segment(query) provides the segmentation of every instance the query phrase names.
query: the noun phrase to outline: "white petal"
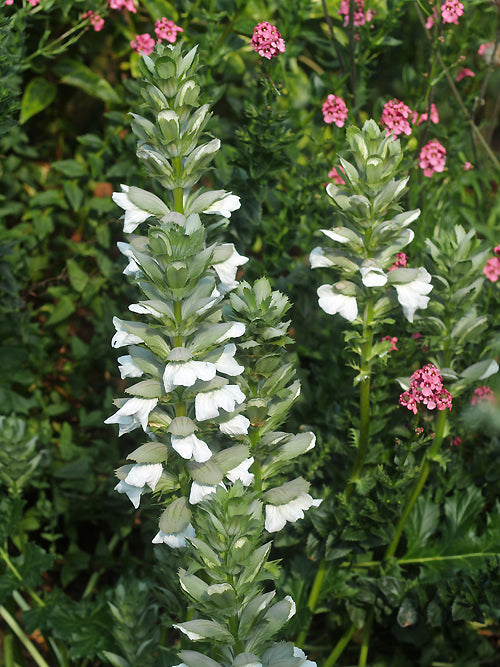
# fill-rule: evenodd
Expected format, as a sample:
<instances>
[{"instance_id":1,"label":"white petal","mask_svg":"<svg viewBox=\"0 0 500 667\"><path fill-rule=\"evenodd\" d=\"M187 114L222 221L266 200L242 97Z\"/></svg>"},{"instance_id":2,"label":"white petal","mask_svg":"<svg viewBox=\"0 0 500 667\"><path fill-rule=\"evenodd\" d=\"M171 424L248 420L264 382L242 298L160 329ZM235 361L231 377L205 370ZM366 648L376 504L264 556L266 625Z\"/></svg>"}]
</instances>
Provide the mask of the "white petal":
<instances>
[{"instance_id":1,"label":"white petal","mask_svg":"<svg viewBox=\"0 0 500 667\"><path fill-rule=\"evenodd\" d=\"M377 267L365 267L361 266L360 269L363 284L367 287L373 287L382 286L387 283L387 276L381 268Z\"/></svg>"},{"instance_id":2,"label":"white petal","mask_svg":"<svg viewBox=\"0 0 500 667\"><path fill-rule=\"evenodd\" d=\"M119 493L126 493L136 510L139 507L141 495L144 490L144 486L142 488L128 484L122 480L113 488Z\"/></svg>"},{"instance_id":3,"label":"white petal","mask_svg":"<svg viewBox=\"0 0 500 667\"><path fill-rule=\"evenodd\" d=\"M141 314L149 314L157 318L161 318L162 314L158 311L150 306L145 304L141 304L137 303L138 304L132 304L129 306L129 310L136 313Z\"/></svg>"},{"instance_id":4,"label":"white petal","mask_svg":"<svg viewBox=\"0 0 500 667\"><path fill-rule=\"evenodd\" d=\"M233 411L236 404L240 404L245 400L245 396L241 390L237 385L225 385L224 387L207 392L200 392L195 398L195 408L196 418L199 422L211 418L216 418L219 414L219 407L229 412Z\"/></svg>"},{"instance_id":5,"label":"white petal","mask_svg":"<svg viewBox=\"0 0 500 667\"><path fill-rule=\"evenodd\" d=\"M358 311L357 302L355 297L342 294L334 291L331 285L326 284L319 287L317 291L319 298L318 302L320 307L328 314L334 314L338 313L347 320L352 322L357 317Z\"/></svg>"},{"instance_id":6,"label":"white petal","mask_svg":"<svg viewBox=\"0 0 500 667\"><path fill-rule=\"evenodd\" d=\"M230 193L229 193L221 199L214 202L206 209L202 212L209 214L218 214L224 216L222 217L230 218L231 212L240 208L241 204L239 197Z\"/></svg>"},{"instance_id":7,"label":"white petal","mask_svg":"<svg viewBox=\"0 0 500 667\"><path fill-rule=\"evenodd\" d=\"M134 486L140 487L149 486L153 492L162 474L163 468L162 463L155 463L151 464L145 463L135 463L128 473L125 479L125 483Z\"/></svg>"},{"instance_id":8,"label":"white petal","mask_svg":"<svg viewBox=\"0 0 500 667\"><path fill-rule=\"evenodd\" d=\"M144 221L152 215L150 213L139 208L131 202L128 196L129 187L125 185L121 185L123 192L121 193L113 193L112 198L116 204L125 210L124 229L124 233L132 233L140 223Z\"/></svg>"},{"instance_id":9,"label":"white petal","mask_svg":"<svg viewBox=\"0 0 500 667\"><path fill-rule=\"evenodd\" d=\"M340 243L345 243L349 242L349 238L336 232L333 230L329 230L321 229L320 231L333 240Z\"/></svg>"},{"instance_id":10,"label":"white petal","mask_svg":"<svg viewBox=\"0 0 500 667\"><path fill-rule=\"evenodd\" d=\"M239 322L234 322L230 328L221 336L216 340L216 343L220 343L231 338L236 338L242 336L245 332L246 328L244 323Z\"/></svg>"},{"instance_id":11,"label":"white petal","mask_svg":"<svg viewBox=\"0 0 500 667\"><path fill-rule=\"evenodd\" d=\"M249 486L253 482L254 478L254 474L249 472L249 467L254 463L254 458L250 457L231 470L226 473L226 477L233 483L238 479L242 482L244 487Z\"/></svg>"},{"instance_id":12,"label":"white petal","mask_svg":"<svg viewBox=\"0 0 500 667\"><path fill-rule=\"evenodd\" d=\"M215 492L217 487L214 485L203 485L193 481L191 488L189 499L189 504L196 504L200 502L205 496Z\"/></svg>"},{"instance_id":13,"label":"white petal","mask_svg":"<svg viewBox=\"0 0 500 667\"><path fill-rule=\"evenodd\" d=\"M191 386L199 379L206 381L213 379L216 374L216 366L209 362L205 362L190 360L186 362L171 362L167 363L163 376L163 380L166 392L171 392L176 386Z\"/></svg>"},{"instance_id":14,"label":"white petal","mask_svg":"<svg viewBox=\"0 0 500 667\"><path fill-rule=\"evenodd\" d=\"M136 335L128 333L123 327L123 322L118 318L114 316L113 321L116 331L116 332L112 339L111 344L113 348L118 348L127 345L144 342L143 339Z\"/></svg>"},{"instance_id":15,"label":"white petal","mask_svg":"<svg viewBox=\"0 0 500 667\"><path fill-rule=\"evenodd\" d=\"M191 434L187 436L178 436L172 435L171 438L172 447L184 459L189 460L193 457L196 462L202 463L211 458L212 453L208 446L204 441L200 439L194 434Z\"/></svg>"},{"instance_id":16,"label":"white petal","mask_svg":"<svg viewBox=\"0 0 500 667\"><path fill-rule=\"evenodd\" d=\"M265 508L265 529L269 532L277 532L285 526L286 522L285 518L282 515L280 508L280 506L266 505Z\"/></svg>"},{"instance_id":17,"label":"white petal","mask_svg":"<svg viewBox=\"0 0 500 667\"><path fill-rule=\"evenodd\" d=\"M157 534L153 539L152 542L156 544L163 543L173 548L180 548L186 546L186 537L191 538L195 537L195 531L192 525L188 523L188 526L182 531L178 533L173 533L167 534L160 530Z\"/></svg>"},{"instance_id":18,"label":"white petal","mask_svg":"<svg viewBox=\"0 0 500 667\"><path fill-rule=\"evenodd\" d=\"M325 256L323 248L319 247L315 247L311 252L309 256L309 260L312 268L330 267L335 265L332 261Z\"/></svg>"},{"instance_id":19,"label":"white petal","mask_svg":"<svg viewBox=\"0 0 500 667\"><path fill-rule=\"evenodd\" d=\"M220 358L215 363L216 371L231 376L238 376L245 370L244 366L239 365L234 358L236 347L234 343L225 345L224 350Z\"/></svg>"},{"instance_id":20,"label":"white petal","mask_svg":"<svg viewBox=\"0 0 500 667\"><path fill-rule=\"evenodd\" d=\"M146 399L134 397L135 398L128 399L116 413L104 421L104 423L118 423L120 426L119 436L140 426L146 431L148 424L149 414L158 403L158 399Z\"/></svg>"},{"instance_id":21,"label":"white petal","mask_svg":"<svg viewBox=\"0 0 500 667\"><path fill-rule=\"evenodd\" d=\"M222 283L234 283L238 267L248 262L248 258L239 254L236 250L233 244L222 244L222 247L230 247L233 251L230 257L224 261L214 264L213 267Z\"/></svg>"},{"instance_id":22,"label":"white petal","mask_svg":"<svg viewBox=\"0 0 500 667\"><path fill-rule=\"evenodd\" d=\"M242 415L236 415L236 416L223 423L219 424L220 431L228 435L242 435L248 433L248 429L250 425L250 420Z\"/></svg>"},{"instance_id":23,"label":"white petal","mask_svg":"<svg viewBox=\"0 0 500 667\"><path fill-rule=\"evenodd\" d=\"M125 355L118 358L119 368L120 374L122 379L129 377L140 377L143 375L143 371L139 368L130 355Z\"/></svg>"}]
</instances>

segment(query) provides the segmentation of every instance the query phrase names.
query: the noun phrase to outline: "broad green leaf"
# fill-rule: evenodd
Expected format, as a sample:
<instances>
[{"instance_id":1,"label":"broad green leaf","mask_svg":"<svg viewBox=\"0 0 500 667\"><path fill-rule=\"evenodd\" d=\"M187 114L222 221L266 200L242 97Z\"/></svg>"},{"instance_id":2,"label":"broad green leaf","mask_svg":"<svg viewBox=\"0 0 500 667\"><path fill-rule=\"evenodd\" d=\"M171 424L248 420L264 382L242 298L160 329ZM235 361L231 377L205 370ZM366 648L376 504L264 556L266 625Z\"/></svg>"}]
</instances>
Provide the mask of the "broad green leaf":
<instances>
[{"instance_id":1,"label":"broad green leaf","mask_svg":"<svg viewBox=\"0 0 500 667\"><path fill-rule=\"evenodd\" d=\"M55 84L41 77L36 77L30 81L25 90L21 103L20 124L24 124L27 120L41 111L51 104L55 98L57 89Z\"/></svg>"},{"instance_id":2,"label":"broad green leaf","mask_svg":"<svg viewBox=\"0 0 500 667\"><path fill-rule=\"evenodd\" d=\"M75 260L70 258L66 262L69 278L70 282L72 286L76 291L82 293L88 283L89 278L86 272L82 270L78 264Z\"/></svg>"},{"instance_id":3,"label":"broad green leaf","mask_svg":"<svg viewBox=\"0 0 500 667\"><path fill-rule=\"evenodd\" d=\"M85 175L86 171L84 167L81 163L76 160L69 159L67 160L62 160L55 162L51 165L55 170L60 172L69 178L77 178Z\"/></svg>"},{"instance_id":4,"label":"broad green leaf","mask_svg":"<svg viewBox=\"0 0 500 667\"><path fill-rule=\"evenodd\" d=\"M78 88L82 90L92 97L96 97L108 103L119 103L121 98L107 81L79 61L65 58L62 62L55 66L55 70L61 77L61 82Z\"/></svg>"},{"instance_id":5,"label":"broad green leaf","mask_svg":"<svg viewBox=\"0 0 500 667\"><path fill-rule=\"evenodd\" d=\"M439 520L439 507L428 497L420 496L417 501L409 517L405 527L405 533L407 541L407 551L404 558L413 557L421 552L425 547L430 536L436 531Z\"/></svg>"}]
</instances>

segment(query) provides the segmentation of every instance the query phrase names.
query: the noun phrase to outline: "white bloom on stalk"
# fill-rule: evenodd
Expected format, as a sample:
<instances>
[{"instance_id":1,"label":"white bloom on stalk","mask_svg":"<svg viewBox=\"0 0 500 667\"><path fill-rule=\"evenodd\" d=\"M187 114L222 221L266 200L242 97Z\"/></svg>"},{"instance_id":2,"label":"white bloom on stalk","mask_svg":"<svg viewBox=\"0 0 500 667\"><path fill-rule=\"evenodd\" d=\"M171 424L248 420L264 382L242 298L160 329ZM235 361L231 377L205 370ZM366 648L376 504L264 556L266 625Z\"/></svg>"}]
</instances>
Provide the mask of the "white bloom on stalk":
<instances>
[{"instance_id":1,"label":"white bloom on stalk","mask_svg":"<svg viewBox=\"0 0 500 667\"><path fill-rule=\"evenodd\" d=\"M202 501L204 497L211 494L216 492L217 485L206 485L193 481L190 492L189 501L190 504L196 504ZM222 483L219 484L223 487Z\"/></svg>"},{"instance_id":2,"label":"white bloom on stalk","mask_svg":"<svg viewBox=\"0 0 500 667\"><path fill-rule=\"evenodd\" d=\"M430 284L431 276L424 267L418 267L418 276L415 280L399 285L395 285L399 302L402 305L404 314L409 322L413 322L414 314L417 309L425 309L430 299L427 295L434 287Z\"/></svg>"},{"instance_id":3,"label":"white bloom on stalk","mask_svg":"<svg viewBox=\"0 0 500 667\"><path fill-rule=\"evenodd\" d=\"M321 247L316 247L310 252L309 259L311 266L314 270L316 268L331 267L336 265L325 255L324 249Z\"/></svg>"},{"instance_id":4,"label":"white bloom on stalk","mask_svg":"<svg viewBox=\"0 0 500 667\"><path fill-rule=\"evenodd\" d=\"M237 415L226 421L219 424L219 428L221 432L227 435L242 435L248 433L248 429L250 425L250 420L242 415Z\"/></svg>"},{"instance_id":5,"label":"white bloom on stalk","mask_svg":"<svg viewBox=\"0 0 500 667\"><path fill-rule=\"evenodd\" d=\"M129 377L133 378L137 377L141 377L143 373L142 369L136 364L130 355L125 355L118 358L119 368L120 375L122 379Z\"/></svg>"},{"instance_id":6,"label":"white bloom on stalk","mask_svg":"<svg viewBox=\"0 0 500 667\"><path fill-rule=\"evenodd\" d=\"M136 206L128 197L129 186L121 184L122 191L121 193L115 192L112 196L113 201L125 211L124 222L124 233L132 233L137 227L141 223L148 219L152 214Z\"/></svg>"},{"instance_id":7,"label":"white bloom on stalk","mask_svg":"<svg viewBox=\"0 0 500 667\"><path fill-rule=\"evenodd\" d=\"M134 276L139 273L143 273L141 267L137 263L133 251L132 245L124 242L117 242L118 249L129 261L128 265L125 268L122 273L125 275L132 275Z\"/></svg>"},{"instance_id":8,"label":"white bloom on stalk","mask_svg":"<svg viewBox=\"0 0 500 667\"><path fill-rule=\"evenodd\" d=\"M237 385L230 385L228 384L218 389L214 389L210 391L198 393L195 399L195 412L197 421L205 421L203 420L214 418L219 416L219 410L222 409L228 412L233 412L237 404L241 404L245 400L245 396L241 390Z\"/></svg>"},{"instance_id":9,"label":"white bloom on stalk","mask_svg":"<svg viewBox=\"0 0 500 667\"><path fill-rule=\"evenodd\" d=\"M375 287L384 286L388 280L387 276L375 260L367 259L359 269L362 277L363 284L367 287Z\"/></svg>"},{"instance_id":10,"label":"white bloom on stalk","mask_svg":"<svg viewBox=\"0 0 500 667\"><path fill-rule=\"evenodd\" d=\"M163 467L161 463L150 464L138 463L133 465L124 480L122 480L115 486L115 490L120 493L126 493L136 510L139 507L141 494L146 491L147 486L154 491L163 471Z\"/></svg>"},{"instance_id":11,"label":"white bloom on stalk","mask_svg":"<svg viewBox=\"0 0 500 667\"><path fill-rule=\"evenodd\" d=\"M129 432L141 426L145 432L147 429L150 412L154 409L158 402L158 398L148 399L135 397L125 401L115 414L107 418L104 423L108 424L117 423L119 426L119 436Z\"/></svg>"},{"instance_id":12,"label":"white bloom on stalk","mask_svg":"<svg viewBox=\"0 0 500 667\"><path fill-rule=\"evenodd\" d=\"M266 504L265 509L265 529L269 532L276 532L280 530L285 526L286 522L294 522L304 517L304 511L312 507L318 507L322 501L321 499L314 499L307 493L303 492L296 498L288 502L281 505L274 505Z\"/></svg>"},{"instance_id":13,"label":"white bloom on stalk","mask_svg":"<svg viewBox=\"0 0 500 667\"><path fill-rule=\"evenodd\" d=\"M224 197L214 202L202 212L208 214L217 214L227 218L230 218L232 212L240 208L241 202L239 197L228 192Z\"/></svg>"},{"instance_id":14,"label":"white bloom on stalk","mask_svg":"<svg viewBox=\"0 0 500 667\"><path fill-rule=\"evenodd\" d=\"M244 487L249 486L253 482L254 478L254 474L249 472L249 469L254 462L254 458L250 457L241 462L240 464L231 470L226 473L226 477L233 483L240 479Z\"/></svg>"},{"instance_id":15,"label":"white bloom on stalk","mask_svg":"<svg viewBox=\"0 0 500 667\"><path fill-rule=\"evenodd\" d=\"M175 387L182 386L190 387L199 379L205 381L212 380L216 374L216 369L215 364L208 362L196 361L192 359L184 362L168 362L163 375L163 381L166 393L171 392Z\"/></svg>"},{"instance_id":16,"label":"white bloom on stalk","mask_svg":"<svg viewBox=\"0 0 500 667\"><path fill-rule=\"evenodd\" d=\"M337 291L333 285L323 284L316 290L319 298L318 302L320 307L328 314L334 314L338 313L347 320L351 322L356 319L358 312L357 302L355 296L349 296Z\"/></svg>"},{"instance_id":17,"label":"white bloom on stalk","mask_svg":"<svg viewBox=\"0 0 500 667\"><path fill-rule=\"evenodd\" d=\"M112 339L111 344L113 348L117 348L132 344L145 342L140 336L127 332L123 326L123 321L117 317L113 317L113 323L115 327L116 332Z\"/></svg>"},{"instance_id":18,"label":"white bloom on stalk","mask_svg":"<svg viewBox=\"0 0 500 667\"><path fill-rule=\"evenodd\" d=\"M236 250L233 244L221 244L220 248L228 248L232 250L230 257L223 261L212 264L221 282L219 289L225 292L232 290L237 286L236 275L238 267L248 262L248 258L239 254Z\"/></svg>"},{"instance_id":19,"label":"white bloom on stalk","mask_svg":"<svg viewBox=\"0 0 500 667\"><path fill-rule=\"evenodd\" d=\"M236 351L236 346L233 342L224 346L224 350L218 360L214 364L217 371L226 375L233 376L238 376L245 370L244 366L239 365L234 358Z\"/></svg>"},{"instance_id":20,"label":"white bloom on stalk","mask_svg":"<svg viewBox=\"0 0 500 667\"><path fill-rule=\"evenodd\" d=\"M195 530L190 522L185 529L177 533L164 533L161 529L157 534L152 541L155 544L159 544L163 543L173 548L180 548L186 546L186 538L195 538Z\"/></svg>"},{"instance_id":21,"label":"white bloom on stalk","mask_svg":"<svg viewBox=\"0 0 500 667\"><path fill-rule=\"evenodd\" d=\"M193 433L186 436L181 436L171 435L171 443L174 450L183 458L187 460L193 459L197 462L202 463L211 458L212 453L206 442L200 439Z\"/></svg>"},{"instance_id":22,"label":"white bloom on stalk","mask_svg":"<svg viewBox=\"0 0 500 667\"><path fill-rule=\"evenodd\" d=\"M312 661L308 660L306 654L300 648L294 647L293 652L294 657L299 657L304 659L304 660L300 666L301 667L317 667L317 663Z\"/></svg>"}]
</instances>

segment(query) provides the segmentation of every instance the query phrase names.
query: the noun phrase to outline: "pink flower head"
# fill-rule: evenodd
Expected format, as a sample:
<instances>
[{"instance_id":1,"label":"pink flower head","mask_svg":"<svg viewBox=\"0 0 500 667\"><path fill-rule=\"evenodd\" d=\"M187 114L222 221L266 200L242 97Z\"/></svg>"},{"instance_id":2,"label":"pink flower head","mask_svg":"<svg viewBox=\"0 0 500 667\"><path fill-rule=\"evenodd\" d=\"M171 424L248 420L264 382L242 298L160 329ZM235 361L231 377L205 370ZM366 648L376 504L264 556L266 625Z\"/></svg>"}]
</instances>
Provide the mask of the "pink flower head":
<instances>
[{"instance_id":1,"label":"pink flower head","mask_svg":"<svg viewBox=\"0 0 500 667\"><path fill-rule=\"evenodd\" d=\"M500 257L493 257L487 261L485 267L484 265L483 271L487 278L492 282L497 282L500 275Z\"/></svg>"},{"instance_id":2,"label":"pink flower head","mask_svg":"<svg viewBox=\"0 0 500 667\"><path fill-rule=\"evenodd\" d=\"M484 385L475 389L473 395L471 399L471 405L475 405L480 403L484 401L491 403L496 402L496 397L494 393L489 386Z\"/></svg>"},{"instance_id":3,"label":"pink flower head","mask_svg":"<svg viewBox=\"0 0 500 667\"><path fill-rule=\"evenodd\" d=\"M81 19L89 19L96 32L98 32L103 28L104 24L104 19L97 14L90 10L82 14Z\"/></svg>"},{"instance_id":4,"label":"pink flower head","mask_svg":"<svg viewBox=\"0 0 500 667\"><path fill-rule=\"evenodd\" d=\"M443 19L443 23L452 23L458 25L458 18L464 14L464 5L458 0L447 0L441 6L441 14Z\"/></svg>"},{"instance_id":5,"label":"pink flower head","mask_svg":"<svg viewBox=\"0 0 500 667\"><path fill-rule=\"evenodd\" d=\"M475 73L471 70L468 68L463 68L457 73L456 80L458 82L467 77L475 77Z\"/></svg>"},{"instance_id":6,"label":"pink flower head","mask_svg":"<svg viewBox=\"0 0 500 667\"><path fill-rule=\"evenodd\" d=\"M452 444L455 446L459 446L462 444L462 440L461 437L458 436L454 438Z\"/></svg>"},{"instance_id":7,"label":"pink flower head","mask_svg":"<svg viewBox=\"0 0 500 667\"><path fill-rule=\"evenodd\" d=\"M285 42L280 33L275 26L268 22L264 21L256 25L250 43L256 53L269 60L274 57L286 51Z\"/></svg>"},{"instance_id":8,"label":"pink flower head","mask_svg":"<svg viewBox=\"0 0 500 667\"><path fill-rule=\"evenodd\" d=\"M387 269L390 271L398 268L403 267L403 268L407 266L407 255L403 252L398 252L396 255L396 259L392 266Z\"/></svg>"},{"instance_id":9,"label":"pink flower head","mask_svg":"<svg viewBox=\"0 0 500 667\"><path fill-rule=\"evenodd\" d=\"M5 5L12 5L14 2L14 0L5 0Z\"/></svg>"},{"instance_id":10,"label":"pink flower head","mask_svg":"<svg viewBox=\"0 0 500 667\"><path fill-rule=\"evenodd\" d=\"M396 345L398 338L387 335L387 336L382 337L381 341L387 341L391 343L390 347L388 351L390 352L395 351L399 351L399 347L398 349Z\"/></svg>"},{"instance_id":11,"label":"pink flower head","mask_svg":"<svg viewBox=\"0 0 500 667\"><path fill-rule=\"evenodd\" d=\"M446 159L446 150L436 139L432 139L420 150L419 163L420 168L424 170L424 176L431 177L436 172L440 173L444 171Z\"/></svg>"},{"instance_id":12,"label":"pink flower head","mask_svg":"<svg viewBox=\"0 0 500 667\"><path fill-rule=\"evenodd\" d=\"M494 249L494 253L498 256L500 255L500 245L497 245Z\"/></svg>"},{"instance_id":13,"label":"pink flower head","mask_svg":"<svg viewBox=\"0 0 500 667\"><path fill-rule=\"evenodd\" d=\"M492 41L487 43L482 43L479 47L478 51L478 55L482 56L483 55L490 49L492 49L493 45Z\"/></svg>"},{"instance_id":14,"label":"pink flower head","mask_svg":"<svg viewBox=\"0 0 500 667\"><path fill-rule=\"evenodd\" d=\"M433 7L433 13L429 16L428 17L425 24L425 29L430 30L431 29L438 19L437 9Z\"/></svg>"},{"instance_id":15,"label":"pink flower head","mask_svg":"<svg viewBox=\"0 0 500 667\"><path fill-rule=\"evenodd\" d=\"M31 7L35 7L39 4L40 0L28 0L28 2L33 6Z\"/></svg>"},{"instance_id":16,"label":"pink flower head","mask_svg":"<svg viewBox=\"0 0 500 667\"><path fill-rule=\"evenodd\" d=\"M424 113L419 116L417 111L412 112L412 122L413 124L417 123L417 126L424 122L428 121L428 114ZM430 121L435 124L439 124L439 117L437 107L432 102L430 109Z\"/></svg>"},{"instance_id":17,"label":"pink flower head","mask_svg":"<svg viewBox=\"0 0 500 667\"><path fill-rule=\"evenodd\" d=\"M343 99L330 93L322 106L322 110L324 118L324 122L328 124L333 123L339 128L343 126L348 114L348 109Z\"/></svg>"},{"instance_id":18,"label":"pink flower head","mask_svg":"<svg viewBox=\"0 0 500 667\"><path fill-rule=\"evenodd\" d=\"M421 369L414 372L410 379L409 390L401 394L399 400L400 404L417 414L417 406L421 403L430 410L439 409L437 410L451 409L452 405L452 396L443 386L442 377L437 368L432 364L427 364Z\"/></svg>"},{"instance_id":19,"label":"pink flower head","mask_svg":"<svg viewBox=\"0 0 500 667\"><path fill-rule=\"evenodd\" d=\"M409 107L399 100L393 99L384 105L381 117L381 124L387 128L386 136L392 134L394 139L400 134L410 135L412 131L409 120L411 117L412 113Z\"/></svg>"},{"instance_id":20,"label":"pink flower head","mask_svg":"<svg viewBox=\"0 0 500 667\"><path fill-rule=\"evenodd\" d=\"M473 169L473 164L468 161L466 161L463 165L463 169L466 171Z\"/></svg>"},{"instance_id":21,"label":"pink flower head","mask_svg":"<svg viewBox=\"0 0 500 667\"><path fill-rule=\"evenodd\" d=\"M150 55L155 47L155 40L147 33L143 33L145 34L138 35L135 39L130 42L130 46L141 55Z\"/></svg>"},{"instance_id":22,"label":"pink flower head","mask_svg":"<svg viewBox=\"0 0 500 667\"><path fill-rule=\"evenodd\" d=\"M355 0L356 5L354 11L354 15L353 20L355 28L361 26L366 23L370 23L375 13L371 10L367 10L366 13L364 8L365 4L364 0ZM349 0L342 0L338 14L344 17L344 27L349 26Z\"/></svg>"},{"instance_id":23,"label":"pink flower head","mask_svg":"<svg viewBox=\"0 0 500 667\"><path fill-rule=\"evenodd\" d=\"M333 179L334 182L339 185L345 185L345 182L339 174L335 166L330 170L328 174L328 178ZM339 166L340 171L344 172L343 167Z\"/></svg>"},{"instance_id":24,"label":"pink flower head","mask_svg":"<svg viewBox=\"0 0 500 667\"><path fill-rule=\"evenodd\" d=\"M171 43L175 43L177 38L177 32L183 32L183 28L176 25L172 20L168 20L164 17L155 23L155 32L159 40L165 40Z\"/></svg>"},{"instance_id":25,"label":"pink flower head","mask_svg":"<svg viewBox=\"0 0 500 667\"><path fill-rule=\"evenodd\" d=\"M418 332L414 332L413 334L412 332L412 338L415 340L417 340L422 337L422 334Z\"/></svg>"},{"instance_id":26,"label":"pink flower head","mask_svg":"<svg viewBox=\"0 0 500 667\"><path fill-rule=\"evenodd\" d=\"M134 5L133 0L108 0L110 8L117 10L126 9L132 13L136 13L136 9Z\"/></svg>"}]
</instances>

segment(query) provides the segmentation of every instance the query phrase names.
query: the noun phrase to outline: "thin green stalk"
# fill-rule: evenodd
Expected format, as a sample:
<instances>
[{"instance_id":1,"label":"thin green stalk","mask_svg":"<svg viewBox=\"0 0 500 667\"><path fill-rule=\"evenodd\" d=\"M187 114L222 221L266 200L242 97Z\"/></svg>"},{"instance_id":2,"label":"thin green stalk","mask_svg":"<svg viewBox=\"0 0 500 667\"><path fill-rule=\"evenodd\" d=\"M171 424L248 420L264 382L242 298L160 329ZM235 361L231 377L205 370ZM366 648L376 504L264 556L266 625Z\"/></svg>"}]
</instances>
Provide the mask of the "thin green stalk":
<instances>
[{"instance_id":1,"label":"thin green stalk","mask_svg":"<svg viewBox=\"0 0 500 667\"><path fill-rule=\"evenodd\" d=\"M357 110L357 80L356 61L355 52L356 44L354 24L355 0L349 0L349 20L348 27L349 49L350 80L351 84L352 104L354 109Z\"/></svg>"},{"instance_id":2,"label":"thin green stalk","mask_svg":"<svg viewBox=\"0 0 500 667\"><path fill-rule=\"evenodd\" d=\"M7 551L0 547L0 555L3 559L7 566L18 580L21 581L23 580L22 576L14 565L11 561L7 552ZM46 605L41 598L30 588L25 589L33 600L37 604L42 607Z\"/></svg>"},{"instance_id":3,"label":"thin green stalk","mask_svg":"<svg viewBox=\"0 0 500 667\"><path fill-rule=\"evenodd\" d=\"M30 655L39 667L50 667L44 659L29 638L22 629L17 622L7 610L4 606L0 606L0 615L18 638L29 653Z\"/></svg>"},{"instance_id":4,"label":"thin green stalk","mask_svg":"<svg viewBox=\"0 0 500 667\"><path fill-rule=\"evenodd\" d=\"M356 629L354 624L352 624L338 642L324 664L324 667L333 667L340 656L350 641Z\"/></svg>"},{"instance_id":5,"label":"thin green stalk","mask_svg":"<svg viewBox=\"0 0 500 667\"><path fill-rule=\"evenodd\" d=\"M325 558L323 558L320 563L316 575L310 594L308 601L308 607L313 615L320 595L323 582L327 569L327 563ZM310 626L310 621L304 627L299 634L296 643L296 647L302 648L306 640L308 631Z\"/></svg>"},{"instance_id":6,"label":"thin green stalk","mask_svg":"<svg viewBox=\"0 0 500 667\"><path fill-rule=\"evenodd\" d=\"M366 667L369 649L370 638L373 621L374 612L372 607L369 612L366 620L364 629L363 633L362 642L358 664L358 667Z\"/></svg>"},{"instance_id":7,"label":"thin green stalk","mask_svg":"<svg viewBox=\"0 0 500 667\"><path fill-rule=\"evenodd\" d=\"M432 444L425 454L422 463L420 473L411 491L404 509L396 527L394 536L386 551L385 560L389 558L393 557L399 544L405 525L429 475L432 457L437 453L443 440L446 422L446 410L441 410L437 418L436 433Z\"/></svg>"},{"instance_id":8,"label":"thin green stalk","mask_svg":"<svg viewBox=\"0 0 500 667\"><path fill-rule=\"evenodd\" d=\"M7 634L2 637L4 660L4 667L15 667L14 652L14 638L12 634Z\"/></svg>"}]
</instances>

